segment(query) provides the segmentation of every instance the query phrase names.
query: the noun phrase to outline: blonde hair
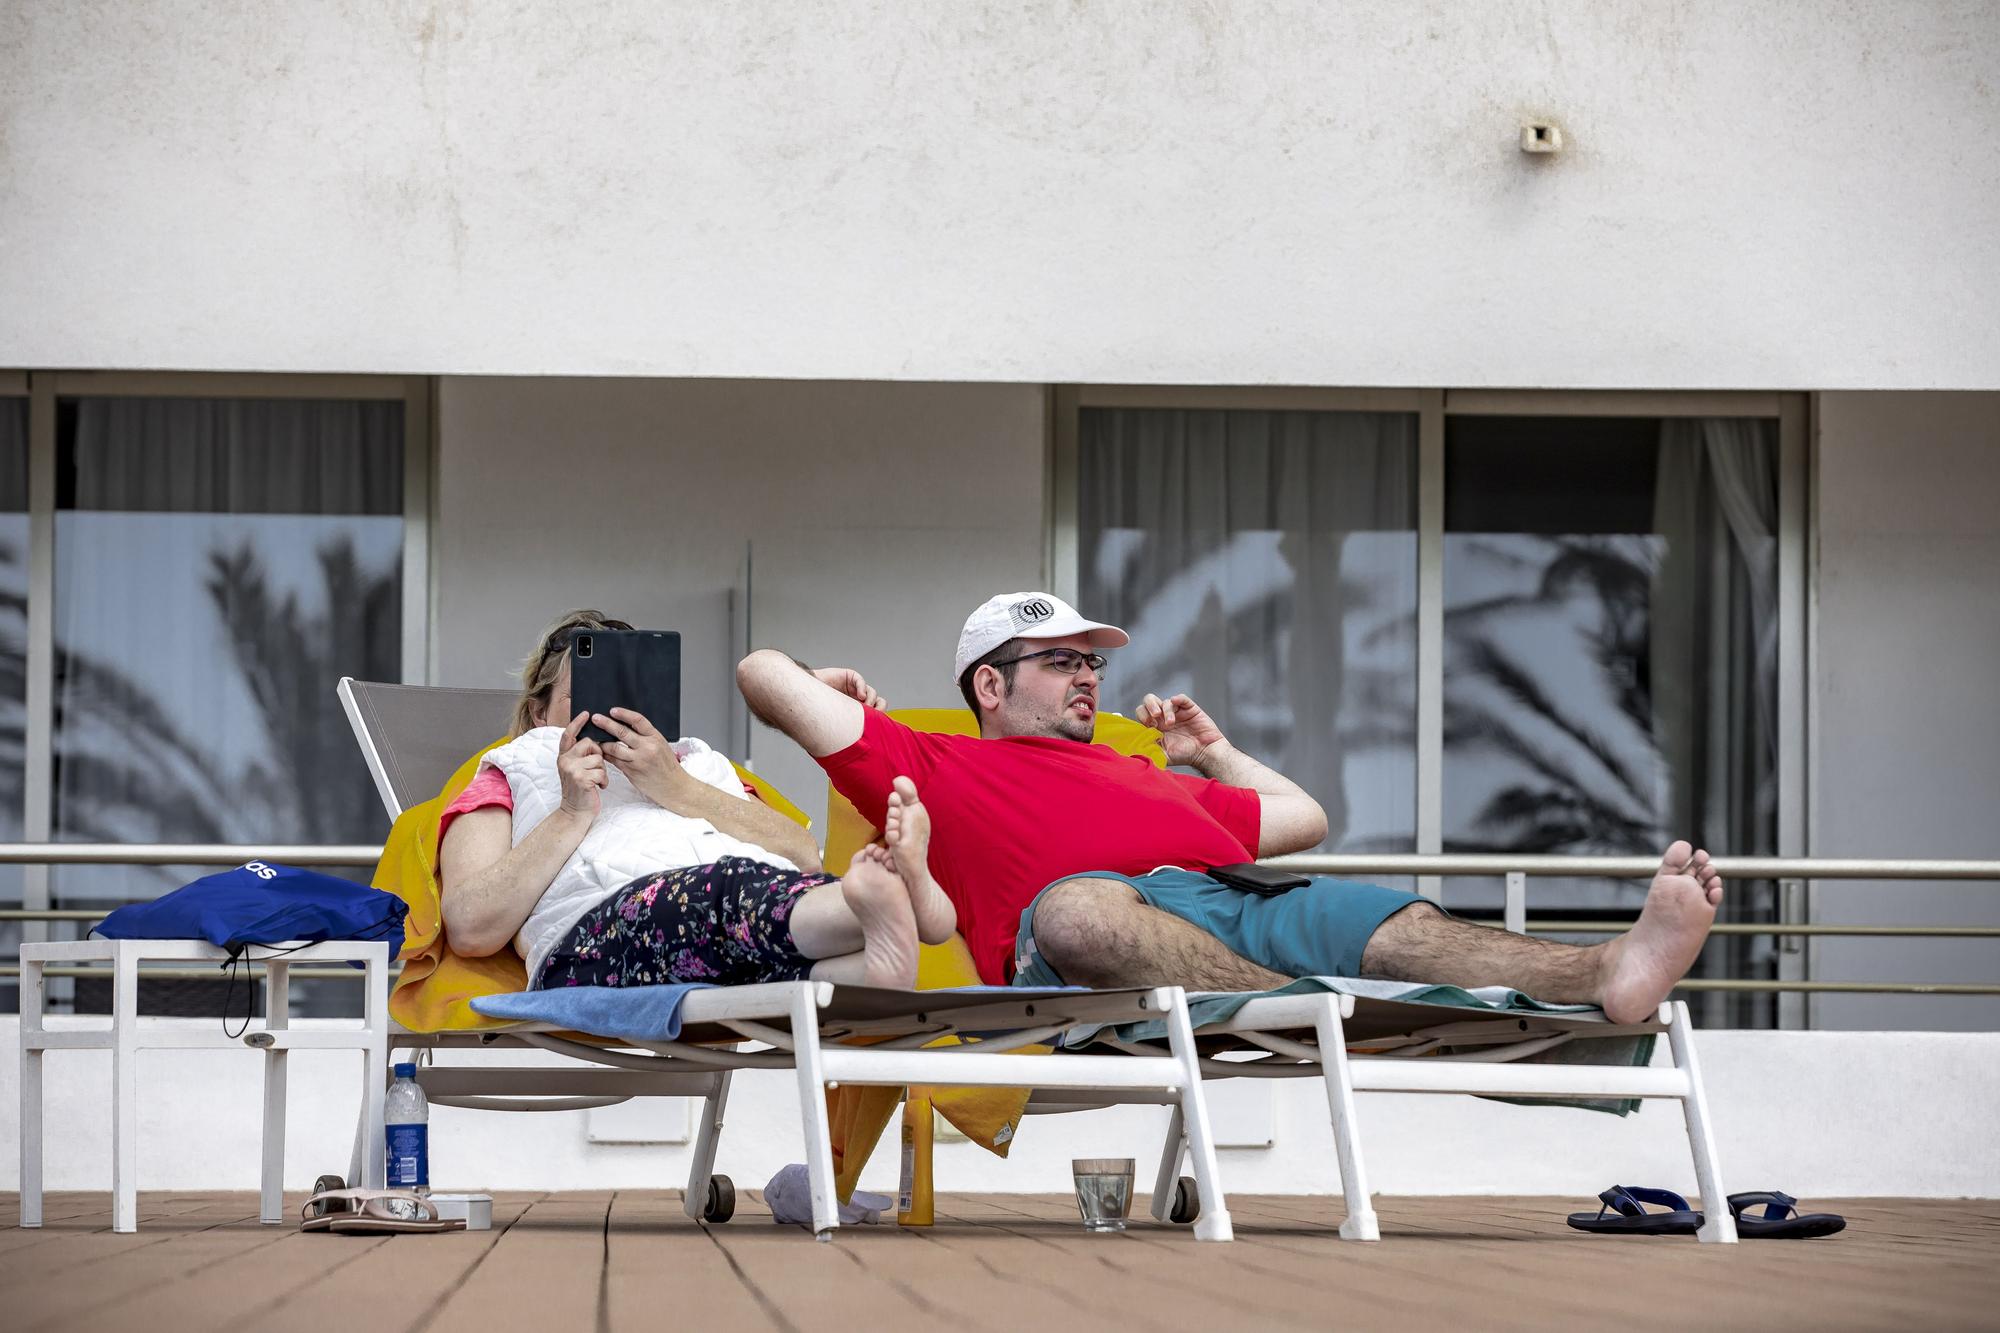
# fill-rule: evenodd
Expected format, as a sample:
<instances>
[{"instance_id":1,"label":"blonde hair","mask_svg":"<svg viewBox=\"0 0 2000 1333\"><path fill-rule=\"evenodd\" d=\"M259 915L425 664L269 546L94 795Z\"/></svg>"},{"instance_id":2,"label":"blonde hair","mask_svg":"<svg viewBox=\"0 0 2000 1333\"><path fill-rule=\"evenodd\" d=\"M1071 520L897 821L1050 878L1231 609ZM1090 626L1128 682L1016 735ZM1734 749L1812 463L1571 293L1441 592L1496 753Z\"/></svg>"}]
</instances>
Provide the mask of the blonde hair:
<instances>
[{"instance_id":1,"label":"blonde hair","mask_svg":"<svg viewBox=\"0 0 2000 1333\"><path fill-rule=\"evenodd\" d=\"M535 713L546 708L568 652L571 636L579 630L630 629L630 625L609 618L595 609L579 609L565 614L546 629L525 661L521 673L522 691L515 704L510 737L517 737L537 725Z\"/></svg>"}]
</instances>

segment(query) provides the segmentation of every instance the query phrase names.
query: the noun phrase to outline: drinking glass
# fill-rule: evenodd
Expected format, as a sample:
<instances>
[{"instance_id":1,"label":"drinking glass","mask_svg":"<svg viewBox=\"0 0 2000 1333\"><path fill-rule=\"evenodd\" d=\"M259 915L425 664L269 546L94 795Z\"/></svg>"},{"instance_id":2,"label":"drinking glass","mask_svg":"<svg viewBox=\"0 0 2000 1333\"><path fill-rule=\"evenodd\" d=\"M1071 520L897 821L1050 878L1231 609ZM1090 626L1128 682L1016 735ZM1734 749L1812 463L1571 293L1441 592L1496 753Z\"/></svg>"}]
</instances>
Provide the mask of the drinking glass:
<instances>
[{"instance_id":1,"label":"drinking glass","mask_svg":"<svg viewBox=\"0 0 2000 1333\"><path fill-rule=\"evenodd\" d=\"M1133 1195L1134 1161L1129 1159L1073 1159L1072 1166L1077 1201L1085 1229L1094 1232L1114 1232L1124 1230Z\"/></svg>"}]
</instances>

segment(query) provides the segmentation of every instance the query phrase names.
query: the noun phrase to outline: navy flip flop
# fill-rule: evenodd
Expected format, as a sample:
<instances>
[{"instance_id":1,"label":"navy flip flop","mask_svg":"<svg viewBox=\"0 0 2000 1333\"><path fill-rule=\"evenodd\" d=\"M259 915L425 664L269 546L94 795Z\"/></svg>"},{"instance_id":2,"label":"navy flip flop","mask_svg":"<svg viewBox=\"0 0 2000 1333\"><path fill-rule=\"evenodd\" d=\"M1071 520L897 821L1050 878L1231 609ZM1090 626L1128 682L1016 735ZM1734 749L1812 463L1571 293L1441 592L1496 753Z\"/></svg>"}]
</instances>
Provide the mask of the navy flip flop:
<instances>
[{"instance_id":1,"label":"navy flip flop","mask_svg":"<svg viewBox=\"0 0 2000 1333\"><path fill-rule=\"evenodd\" d=\"M1576 1213L1567 1217L1569 1227L1587 1232L1650 1235L1694 1235L1705 1222L1703 1213L1692 1209L1682 1196L1666 1190L1615 1185L1598 1196L1603 1205L1596 1214ZM1645 1204L1657 1205L1668 1211L1647 1212Z\"/></svg>"},{"instance_id":2,"label":"navy flip flop","mask_svg":"<svg viewBox=\"0 0 2000 1333\"><path fill-rule=\"evenodd\" d=\"M1838 1215L1822 1213L1802 1214L1798 1212L1796 1199L1780 1191L1738 1193L1729 1196L1728 1201L1740 1238L1812 1238L1833 1235L1845 1229L1845 1219ZM1750 1214L1748 1210L1760 1204L1764 1207L1761 1215Z\"/></svg>"}]
</instances>

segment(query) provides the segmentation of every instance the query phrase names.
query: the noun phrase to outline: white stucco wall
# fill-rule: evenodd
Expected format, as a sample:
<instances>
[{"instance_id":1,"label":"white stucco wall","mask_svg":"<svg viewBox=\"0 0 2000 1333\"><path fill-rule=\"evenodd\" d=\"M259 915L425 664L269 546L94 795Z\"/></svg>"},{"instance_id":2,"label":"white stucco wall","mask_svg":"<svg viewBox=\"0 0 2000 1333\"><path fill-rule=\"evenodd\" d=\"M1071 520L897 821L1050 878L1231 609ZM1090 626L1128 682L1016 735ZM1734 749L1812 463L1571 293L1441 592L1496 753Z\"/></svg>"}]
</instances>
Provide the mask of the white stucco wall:
<instances>
[{"instance_id":1,"label":"white stucco wall","mask_svg":"<svg viewBox=\"0 0 2000 1333\"><path fill-rule=\"evenodd\" d=\"M821 3L559 4L82 0L0 6L0 366L1121 382L1664 387L2000 387L2000 7L1977 3L1768 0L1273 3ZM1556 118L1571 147L1557 158L1524 157L1515 144L1523 116Z\"/></svg>"},{"instance_id":2,"label":"white stucco wall","mask_svg":"<svg viewBox=\"0 0 2000 1333\"><path fill-rule=\"evenodd\" d=\"M434 619L439 683L506 688L541 627L567 608L592 605L631 622L683 633L683 729L745 757L730 733L734 688L733 609L748 596L751 639L816 664L859 667L894 706L957 705L949 666L966 613L992 593L1039 585L1043 558L1044 392L1036 386L555 379L444 379L440 385ZM756 768L819 820L825 808L825 775L790 741L757 725L746 753Z\"/></svg>"},{"instance_id":3,"label":"white stucco wall","mask_svg":"<svg viewBox=\"0 0 2000 1333\"><path fill-rule=\"evenodd\" d=\"M1812 796L1813 853L1824 856L2000 859L2000 525L2000 394L1841 394L1823 395L1818 407L1818 629L1813 669L1818 717ZM2000 984L2000 939L1824 937L1816 941L1812 975L1824 980ZM1814 918L1825 922L2000 926L2000 883L1867 883L1824 881L1814 888ZM1823 994L1812 998L1813 1026L1841 1028L1993 1028L2000 1025L2000 998Z\"/></svg>"}]
</instances>

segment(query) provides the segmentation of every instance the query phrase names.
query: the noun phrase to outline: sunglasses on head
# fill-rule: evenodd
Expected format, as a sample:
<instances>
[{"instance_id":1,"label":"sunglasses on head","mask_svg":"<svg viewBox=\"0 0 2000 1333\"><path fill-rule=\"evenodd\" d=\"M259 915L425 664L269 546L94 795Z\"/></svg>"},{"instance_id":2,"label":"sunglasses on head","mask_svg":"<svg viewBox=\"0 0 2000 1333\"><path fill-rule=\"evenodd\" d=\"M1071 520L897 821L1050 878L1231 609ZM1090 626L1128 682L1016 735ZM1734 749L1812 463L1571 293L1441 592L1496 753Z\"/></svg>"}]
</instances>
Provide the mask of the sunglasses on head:
<instances>
[{"instance_id":1,"label":"sunglasses on head","mask_svg":"<svg viewBox=\"0 0 2000 1333\"><path fill-rule=\"evenodd\" d=\"M631 631L635 627L623 621L607 619L599 624L568 626L557 630L550 635L544 646L544 656L559 654L567 651L575 635L579 633L592 633L604 631Z\"/></svg>"}]
</instances>

